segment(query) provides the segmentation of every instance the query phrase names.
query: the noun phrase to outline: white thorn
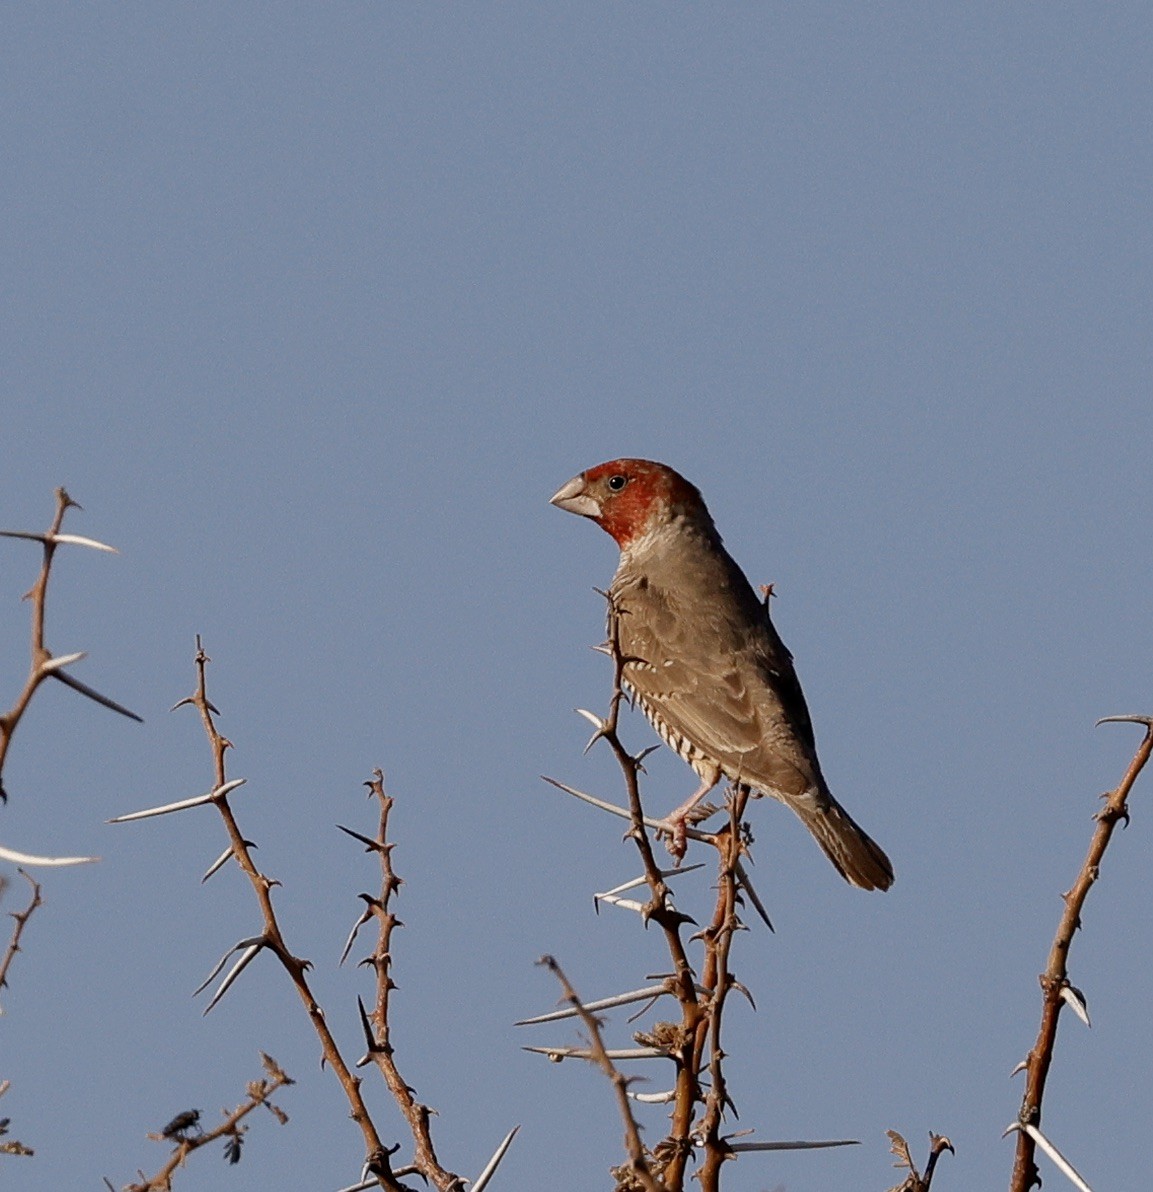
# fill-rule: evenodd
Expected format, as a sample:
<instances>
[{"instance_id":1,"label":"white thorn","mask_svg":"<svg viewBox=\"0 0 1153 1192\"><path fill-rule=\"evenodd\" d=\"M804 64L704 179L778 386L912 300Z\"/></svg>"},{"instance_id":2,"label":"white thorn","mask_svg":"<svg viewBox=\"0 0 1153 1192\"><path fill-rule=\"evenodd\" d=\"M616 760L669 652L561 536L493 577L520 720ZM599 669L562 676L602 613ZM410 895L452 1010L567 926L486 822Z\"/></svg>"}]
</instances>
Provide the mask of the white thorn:
<instances>
[{"instance_id":1,"label":"white thorn","mask_svg":"<svg viewBox=\"0 0 1153 1192\"><path fill-rule=\"evenodd\" d=\"M594 898L607 898L617 895L646 884L648 878L642 875L618 886L606 892L595 894ZM703 862L686 866L659 871L662 879L673 878L705 867Z\"/></svg>"},{"instance_id":2,"label":"white thorn","mask_svg":"<svg viewBox=\"0 0 1153 1192\"><path fill-rule=\"evenodd\" d=\"M624 819L631 821L631 813L626 809L593 796L547 776L542 776L543 780L563 791L595 807ZM702 841L713 840L713 835L690 827L686 827L687 838ZM667 821L645 816L642 822L648 827L658 830L667 830Z\"/></svg>"},{"instance_id":3,"label":"white thorn","mask_svg":"<svg viewBox=\"0 0 1153 1192\"><path fill-rule=\"evenodd\" d=\"M15 864L48 867L63 867L100 861L100 857L54 857L31 855L0 846L0 860L8 861Z\"/></svg>"},{"instance_id":4,"label":"white thorn","mask_svg":"<svg viewBox=\"0 0 1153 1192\"><path fill-rule=\"evenodd\" d=\"M629 1098L640 1103L649 1104L662 1104L672 1102L676 1097L676 1088L658 1093L628 1093Z\"/></svg>"},{"instance_id":5,"label":"white thorn","mask_svg":"<svg viewBox=\"0 0 1153 1192\"><path fill-rule=\"evenodd\" d=\"M641 914L645 912L647 905L632 899L627 899L609 894L596 894L593 902L602 902Z\"/></svg>"},{"instance_id":6,"label":"white thorn","mask_svg":"<svg viewBox=\"0 0 1153 1192\"><path fill-rule=\"evenodd\" d=\"M202 883L206 881L225 865L229 859L233 856L233 847L230 845L208 868L205 872L201 880Z\"/></svg>"},{"instance_id":7,"label":"white thorn","mask_svg":"<svg viewBox=\"0 0 1153 1192\"><path fill-rule=\"evenodd\" d=\"M41 672L47 674L63 668L87 657L86 652L81 651L48 659L42 663L40 668Z\"/></svg>"},{"instance_id":8,"label":"white thorn","mask_svg":"<svg viewBox=\"0 0 1153 1192\"><path fill-rule=\"evenodd\" d=\"M221 999L234 982L251 961L265 946L263 938L252 944L243 952L211 998L203 1013L207 1015Z\"/></svg>"},{"instance_id":9,"label":"white thorn","mask_svg":"<svg viewBox=\"0 0 1153 1192\"><path fill-rule=\"evenodd\" d=\"M57 533L53 535L46 536L48 540L56 544L65 544L82 546L110 553L120 553L116 548L93 539L77 535Z\"/></svg>"},{"instance_id":10,"label":"white thorn","mask_svg":"<svg viewBox=\"0 0 1153 1192\"><path fill-rule=\"evenodd\" d=\"M668 987L664 984L659 984L598 1000L599 1001L581 1003L580 1007L570 1007L514 1023L518 1026L542 1024L576 1016L581 1009L593 1013L601 1010L648 1000L669 993Z\"/></svg>"},{"instance_id":11,"label":"white thorn","mask_svg":"<svg viewBox=\"0 0 1153 1192\"><path fill-rule=\"evenodd\" d=\"M257 936L244 939L235 944L223 955L203 982L193 992L192 996L194 997L204 990L222 969L232 955L238 951L263 942L263 936Z\"/></svg>"},{"instance_id":12,"label":"white thorn","mask_svg":"<svg viewBox=\"0 0 1153 1192\"><path fill-rule=\"evenodd\" d=\"M586 709L576 707L575 712L584 718L601 732L607 727L607 722L600 716Z\"/></svg>"},{"instance_id":13,"label":"white thorn","mask_svg":"<svg viewBox=\"0 0 1153 1192\"><path fill-rule=\"evenodd\" d=\"M1075 1014L1087 1027L1092 1027L1083 995L1081 991L1070 985L1064 985L1060 991L1060 996Z\"/></svg>"},{"instance_id":14,"label":"white thorn","mask_svg":"<svg viewBox=\"0 0 1153 1192\"><path fill-rule=\"evenodd\" d=\"M205 794L188 799L115 817L105 822L110 824L128 822L171 813L208 803L225 796L246 782L245 778L233 780Z\"/></svg>"},{"instance_id":15,"label":"white thorn","mask_svg":"<svg viewBox=\"0 0 1153 1192\"><path fill-rule=\"evenodd\" d=\"M1019 1127L1043 1150L1058 1168L1080 1192L1092 1192L1091 1188L1080 1175L1049 1140L1043 1135L1037 1127L1031 1124L1026 1124Z\"/></svg>"},{"instance_id":16,"label":"white thorn","mask_svg":"<svg viewBox=\"0 0 1153 1192\"><path fill-rule=\"evenodd\" d=\"M473 1185L472 1192L483 1192L504 1156L507 1152L520 1128L519 1124L511 1130L502 1141L478 1177Z\"/></svg>"},{"instance_id":17,"label":"white thorn","mask_svg":"<svg viewBox=\"0 0 1153 1192\"><path fill-rule=\"evenodd\" d=\"M522 1049L530 1052L544 1055L551 1060L558 1062L571 1058L575 1059L592 1060L597 1057L591 1050L568 1046L550 1047L530 1046ZM606 1049L604 1055L611 1060L637 1060L657 1058L669 1058L668 1053L660 1049L647 1047L622 1049Z\"/></svg>"}]
</instances>

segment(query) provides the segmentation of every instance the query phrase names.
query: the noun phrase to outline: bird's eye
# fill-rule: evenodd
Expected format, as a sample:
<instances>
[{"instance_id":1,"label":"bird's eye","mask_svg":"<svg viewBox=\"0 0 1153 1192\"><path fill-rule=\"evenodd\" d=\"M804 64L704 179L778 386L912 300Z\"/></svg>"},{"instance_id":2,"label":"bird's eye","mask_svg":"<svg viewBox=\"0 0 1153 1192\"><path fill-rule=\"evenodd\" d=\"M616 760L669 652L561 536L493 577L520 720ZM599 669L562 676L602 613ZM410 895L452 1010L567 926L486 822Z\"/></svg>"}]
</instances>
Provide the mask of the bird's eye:
<instances>
[{"instance_id":1,"label":"bird's eye","mask_svg":"<svg viewBox=\"0 0 1153 1192\"><path fill-rule=\"evenodd\" d=\"M610 490L614 492L619 492L628 484L628 478L622 474L615 474L608 479L607 483Z\"/></svg>"}]
</instances>

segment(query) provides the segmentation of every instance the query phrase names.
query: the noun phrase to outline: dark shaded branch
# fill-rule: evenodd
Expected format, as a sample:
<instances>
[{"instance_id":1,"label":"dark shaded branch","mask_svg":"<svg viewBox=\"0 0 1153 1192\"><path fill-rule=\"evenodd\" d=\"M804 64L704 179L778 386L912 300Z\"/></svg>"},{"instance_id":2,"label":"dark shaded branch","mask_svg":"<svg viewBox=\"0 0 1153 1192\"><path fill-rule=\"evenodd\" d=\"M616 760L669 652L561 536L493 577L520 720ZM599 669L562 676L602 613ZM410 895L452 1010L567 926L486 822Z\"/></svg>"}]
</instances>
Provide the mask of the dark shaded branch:
<instances>
[{"instance_id":1,"label":"dark shaded branch","mask_svg":"<svg viewBox=\"0 0 1153 1192\"><path fill-rule=\"evenodd\" d=\"M953 1145L947 1137L930 1132L930 1154L923 1174L918 1171L906 1141L899 1133L893 1130L888 1130L892 1152L898 1160L893 1166L909 1170L909 1175L901 1184L892 1188L889 1192L930 1192L934 1172L938 1161L942 1153L947 1150L951 1153L956 1153Z\"/></svg>"}]
</instances>

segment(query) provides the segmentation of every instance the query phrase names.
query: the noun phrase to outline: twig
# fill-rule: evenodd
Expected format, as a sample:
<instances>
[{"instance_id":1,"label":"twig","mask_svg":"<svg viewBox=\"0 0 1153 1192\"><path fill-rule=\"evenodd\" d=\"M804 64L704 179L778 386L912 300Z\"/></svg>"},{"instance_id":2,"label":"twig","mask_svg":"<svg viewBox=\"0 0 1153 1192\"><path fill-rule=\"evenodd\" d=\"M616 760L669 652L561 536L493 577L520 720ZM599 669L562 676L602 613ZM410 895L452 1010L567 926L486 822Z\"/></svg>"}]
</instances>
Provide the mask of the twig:
<instances>
[{"instance_id":1,"label":"twig","mask_svg":"<svg viewBox=\"0 0 1153 1192\"><path fill-rule=\"evenodd\" d=\"M737 787L729 797L730 821L726 832L718 834L716 838L719 860L718 896L713 920L703 934L706 952L702 983L713 991L707 1017L710 1087L706 1100L704 1117L698 1132L703 1139L705 1156L699 1174L702 1190L714 1192L719 1188L721 1167L731 1156L727 1142L721 1137L720 1130L724 1114L730 1103L723 1071L723 1051L721 1043L721 1024L726 998L735 981L729 969L729 958L734 932L742 926L736 912L738 893L737 864L744 850L741 828L748 791ZM699 1031L695 1052L698 1056L704 1044L704 1031Z\"/></svg>"},{"instance_id":2,"label":"twig","mask_svg":"<svg viewBox=\"0 0 1153 1192\"><path fill-rule=\"evenodd\" d=\"M243 1119L262 1104L284 1125L288 1117L280 1108L269 1101L269 1097L280 1088L294 1083L271 1057L261 1052L262 1063L267 1076L248 1085L246 1100L231 1111L222 1111L225 1115L221 1123L209 1132L199 1128L200 1111L187 1111L174 1119L160 1132L147 1135L154 1141L175 1141L177 1145L167 1161L153 1177L125 1187L124 1192L170 1192L173 1174L183 1165L188 1155L222 1138L228 1138L225 1154L230 1163L238 1163L246 1128L240 1125Z\"/></svg>"},{"instance_id":3,"label":"twig","mask_svg":"<svg viewBox=\"0 0 1153 1192\"><path fill-rule=\"evenodd\" d=\"M551 779L546 780L589 803L630 820L630 835L640 855L644 878L627 883L597 899L625 905L661 927L674 969L659 985L584 1006L565 993L595 1037L589 1049L544 1049L551 1059L578 1054L599 1063L613 1079L622 1108L630 1160L629 1167L616 1169L618 1191L631 1190L651 1179L662 1192L683 1192L689 1163L698 1151L704 1155L696 1177L707 1192L718 1189L722 1167L739 1150L721 1132L723 1120L732 1107L724 1076L724 1051L721 1041L724 1004L731 989L747 993L731 972L730 959L733 936L743 928L737 910L746 896L768 925L768 917L750 885L742 864L748 836L743 820L748 791L737 786L728 797L729 823L717 832L688 828L687 838L716 848L718 860L717 898L710 924L696 936L704 945L704 961L699 979L688 954L683 928L693 921L673 906L667 874L657 863L648 829L663 825L644 816L638 781L646 751L634 757L621 741L618 729L621 704L627 697L624 685L625 659L620 646L620 611L608 596L608 640L601 649L613 662L613 687L607 716L580 711L597 728L589 746L602 738L610 746L623 776L628 799L627 811ZM664 1055L675 1064L675 1082L668 1092L632 1095L622 1090L623 1080L593 1029L592 1010L664 992L675 994L680 1005L680 1022L659 1022L648 1032L634 1036L645 1056ZM647 1166L643 1175L637 1167L635 1123L631 1115L630 1100L672 1104L668 1136L644 1154ZM620 891L647 884L649 897L645 904L618 898ZM826 1143L740 1145L741 1151L773 1147L835 1145ZM564 1010L527 1021L546 1022L575 1012ZM694 1118L701 1104L705 1110L699 1121ZM637 1059L619 1050L611 1054Z\"/></svg>"},{"instance_id":4,"label":"twig","mask_svg":"<svg viewBox=\"0 0 1153 1192\"><path fill-rule=\"evenodd\" d=\"M620 610L608 595L608 638L606 650L613 664L613 685L608 717L600 734L610 747L624 776L632 825L630 833L639 853L651 896L645 914L661 927L674 969L673 982L681 1009L681 1024L670 1040L670 1055L676 1065L675 1095L668 1138L654 1152L660 1156L659 1177L668 1189L682 1189L688 1160L692 1152L690 1138L696 1106L703 1098L699 1078L699 1041L707 1027L707 1013L697 993L698 981L681 933L687 918L672 908L669 890L656 861L646 826L639 785L641 761L625 748L618 733L620 707L627 697L624 688L625 657L620 644Z\"/></svg>"},{"instance_id":5,"label":"twig","mask_svg":"<svg viewBox=\"0 0 1153 1192\"><path fill-rule=\"evenodd\" d=\"M367 905L357 926L375 915L378 925L376 945L369 960L376 974L376 992L374 1008L370 1016L360 1007L367 1043L366 1055L357 1066L371 1062L375 1064L409 1125L414 1141L413 1169L442 1192L463 1192L465 1181L442 1166L437 1157L430 1129L431 1108L417 1100L413 1089L400 1074L395 1059L390 1026L390 999L394 984L391 978L391 939L393 930L401 925L390 905L402 882L392 867L392 846L387 837L388 821L394 798L385 793L383 773L378 768L366 784L379 806L379 826L375 841L359 837L380 858L381 884L379 898L361 895Z\"/></svg>"},{"instance_id":6,"label":"twig","mask_svg":"<svg viewBox=\"0 0 1153 1192\"><path fill-rule=\"evenodd\" d=\"M1025 1063L1026 1086L1016 1125L1017 1145L1009 1192L1025 1192L1041 1182L1035 1161L1036 1139L1028 1127L1038 1127L1047 1077L1052 1061L1060 1013L1067 1000L1062 993L1069 987L1068 955L1075 932L1081 925L1081 912L1089 892L1099 876L1101 862L1118 820L1128 822L1127 797L1153 751L1153 718L1145 716L1110 716L1098 722L1131 722L1145 726L1145 735L1119 785L1105 796L1105 805L1096 814L1096 825L1085 860L1074 884L1063 896L1065 905L1040 983L1042 988L1042 1011L1038 1037Z\"/></svg>"},{"instance_id":7,"label":"twig","mask_svg":"<svg viewBox=\"0 0 1153 1192\"><path fill-rule=\"evenodd\" d=\"M588 1033L592 1063L597 1063L613 1085L620 1113L624 1122L626 1147L629 1157L629 1173L646 1192L663 1192L663 1185L656 1180L650 1167L649 1156L640 1137L640 1128L632 1111L628 1093L629 1080L620 1071L609 1057L604 1045L599 1021L583 1004L555 958L546 954L537 962L549 970L561 985L564 999L574 1007Z\"/></svg>"},{"instance_id":8,"label":"twig","mask_svg":"<svg viewBox=\"0 0 1153 1192\"><path fill-rule=\"evenodd\" d=\"M30 902L24 910L10 913L15 925L6 951L0 962L0 989L6 988L9 970L16 954L21 950L20 942L28 921L32 915L42 904L41 887L28 873L21 869L17 871L30 883L32 891Z\"/></svg>"},{"instance_id":9,"label":"twig","mask_svg":"<svg viewBox=\"0 0 1153 1192\"><path fill-rule=\"evenodd\" d=\"M26 597L31 603L31 635L29 672L23 688L10 709L0 717L0 801L7 799L2 780L3 770L15 731L40 684L50 677L54 678L89 698L133 720L140 721L140 717L126 708L70 676L62 668L83 658L83 652L54 658L45 643L45 626L47 593L56 549L60 545L78 545L114 553L115 549L91 539L59 533L67 509L80 507L62 487L55 491L56 508L52 524L47 532L0 531L0 537L30 540L41 543L43 554L41 568L36 580Z\"/></svg>"},{"instance_id":10,"label":"twig","mask_svg":"<svg viewBox=\"0 0 1153 1192\"><path fill-rule=\"evenodd\" d=\"M207 697L206 670L209 660L198 635L196 641L197 686L194 694L178 704L191 703L199 712L214 757L214 782L211 800L223 819L231 844L231 853L252 886L264 921L259 945L275 955L297 991L320 1042L325 1062L332 1068L349 1102L352 1117L361 1130L366 1150L365 1169L376 1178L380 1186L395 1192L407 1192L407 1186L400 1183L392 1174L389 1158L392 1152L384 1146L362 1097L359 1078L350 1070L328 1026L324 1012L312 992L306 976L309 962L295 956L285 942L272 901L271 892L275 882L260 871L253 861L250 844L241 833L228 800L225 757L232 743L220 733L215 724L216 710Z\"/></svg>"}]
</instances>

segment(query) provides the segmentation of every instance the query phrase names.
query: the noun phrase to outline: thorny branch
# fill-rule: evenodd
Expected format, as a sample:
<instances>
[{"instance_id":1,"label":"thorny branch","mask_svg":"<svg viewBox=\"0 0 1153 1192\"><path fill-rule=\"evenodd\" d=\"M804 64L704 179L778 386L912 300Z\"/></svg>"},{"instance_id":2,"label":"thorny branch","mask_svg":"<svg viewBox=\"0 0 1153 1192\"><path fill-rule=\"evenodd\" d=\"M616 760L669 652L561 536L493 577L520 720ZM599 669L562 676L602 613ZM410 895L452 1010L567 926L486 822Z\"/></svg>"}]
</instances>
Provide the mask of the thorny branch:
<instances>
[{"instance_id":1,"label":"thorny branch","mask_svg":"<svg viewBox=\"0 0 1153 1192\"><path fill-rule=\"evenodd\" d=\"M1128 822L1127 798L1137 778L1153 753L1153 718L1142 716L1110 716L1100 722L1131 722L1144 725L1145 735L1119 785L1105 796L1105 805L1095 814L1096 825L1085 860L1074 884L1063 896L1065 905L1040 983L1042 988L1042 1015L1037 1039L1025 1062L1026 1086L1017 1121L1011 1128L1017 1132L1017 1145L1009 1192L1026 1192L1042 1183L1035 1161L1036 1137L1047 1078L1052 1061L1061 1009L1068 1002L1083 1010L1084 999L1070 983L1068 975L1068 956L1074 935L1081 924L1081 912L1089 892L1100 875L1100 865L1118 822Z\"/></svg>"},{"instance_id":2,"label":"thorny branch","mask_svg":"<svg viewBox=\"0 0 1153 1192\"><path fill-rule=\"evenodd\" d=\"M715 848L718 864L716 905L708 925L692 937L703 945L704 956L699 978L689 957L683 928L693 921L674 907L665 875L657 863L642 806L639 783L644 753L636 757L624 747L618 732L620 708L626 697L623 671L628 662L620 647L619 612L609 597L609 639L601 649L613 661L613 688L607 717L583 713L598 726L591 743L604 738L622 770L628 798L631 837L641 858L650 900L639 909L645 922L656 922L663 932L674 970L655 991L673 993L680 1006L680 1022L657 1022L649 1032L635 1036L642 1049L632 1055L606 1052L600 1040L599 1025L551 963L592 1038L589 1050L575 1053L599 1063L614 1082L622 1108L629 1162L613 1170L619 1192L656 1188L660 1192L682 1192L690 1162L699 1164L695 1177L706 1192L717 1192L724 1162L747 1150L848 1144L735 1143L721 1131L727 1113L735 1113L723 1071L722 1021L728 995L734 988L749 996L731 970L731 950L735 932L745 929L738 912L746 895L768 922L744 872L742 861L747 855L749 834L743 818L749 792L737 786L727 797L728 822L714 833L691 829L688 835ZM627 1083L611 1062L612 1054L625 1058L668 1057L675 1066L675 1085L667 1099L672 1103L669 1134L652 1149L643 1148L627 1092ZM535 1049L563 1059L565 1049ZM616 812L613 807L581 794L582 798ZM630 1001L650 990L627 996Z\"/></svg>"},{"instance_id":3,"label":"thorny branch","mask_svg":"<svg viewBox=\"0 0 1153 1192\"><path fill-rule=\"evenodd\" d=\"M83 653L54 657L45 642L45 627L47 594L56 548L62 544L78 545L114 553L114 548L93 540L60 532L67 509L80 507L62 487L55 491L56 509L52 523L47 532L0 531L0 536L41 542L43 554L41 568L35 583L25 597L31 604L31 655L29 672L23 688L10 709L0 717L0 801L7 801L2 779L3 770L16 728L40 685L48 678L54 678L96 702L133 720L140 721L139 716L67 674L64 668L82 659Z\"/></svg>"},{"instance_id":4,"label":"thorny branch","mask_svg":"<svg viewBox=\"0 0 1153 1192\"><path fill-rule=\"evenodd\" d=\"M548 968L562 987L563 997L576 1011L588 1033L592 1061L598 1064L613 1085L618 1103L618 1107L625 1125L625 1138L632 1174L638 1186L646 1192L661 1192L662 1187L653 1176L640 1135L640 1128L632 1111L628 1093L629 1079L616 1067L605 1048L599 1021L582 1002L558 963L553 956L545 955L537 962Z\"/></svg>"},{"instance_id":5,"label":"thorny branch","mask_svg":"<svg viewBox=\"0 0 1153 1192\"><path fill-rule=\"evenodd\" d=\"M699 1132L704 1141L705 1158L700 1173L701 1187L708 1190L719 1187L721 1166L731 1155L727 1141L721 1136L720 1129L726 1109L731 1108L722 1065L721 1023L727 995L737 984L728 966L734 933L743 927L737 913L739 897L736 868L744 847L742 821L749 792L739 788L730 794L728 802L729 824L713 838L719 855L718 895L713 920L702 934L706 949L702 983L714 992L708 1014L709 1091ZM704 1031L695 1054L700 1054Z\"/></svg>"},{"instance_id":6,"label":"thorny branch","mask_svg":"<svg viewBox=\"0 0 1153 1192\"><path fill-rule=\"evenodd\" d=\"M379 824L376 838L371 840L347 829L343 830L361 841L380 858L381 886L379 896L360 895L366 906L345 948L346 957L359 927L375 916L378 924L377 940L372 954L364 963L372 965L376 975L376 995L374 1008L370 1016L360 1002L361 1019L367 1045L366 1055L356 1065L375 1064L409 1125L414 1141L414 1154L411 1168L441 1192L463 1192L465 1181L459 1176L444 1169L437 1158L430 1130L431 1109L417 1100L413 1089L401 1076L394 1057L389 1016L391 992L395 987L391 977L391 939L394 928L402 925L392 910L392 900L402 883L392 867L392 846L387 837L388 821L394 799L384 791L383 773L377 768L371 781L366 784L379 805Z\"/></svg>"},{"instance_id":7,"label":"thorny branch","mask_svg":"<svg viewBox=\"0 0 1153 1192\"><path fill-rule=\"evenodd\" d=\"M252 857L250 844L240 831L226 793L226 754L232 743L218 731L215 720L217 712L207 697L206 670L209 660L198 635L196 656L197 682L195 693L177 705L192 704L199 712L214 758L215 795L213 801L224 822L231 844L231 853L251 884L262 914L263 928L253 944L274 953L298 993L320 1042L325 1061L334 1071L350 1105L351 1116L361 1130L366 1149L366 1170L377 1178L379 1186L398 1192L404 1192L405 1187L392 1174L388 1156L393 1152L384 1146L362 1097L359 1078L349 1068L327 1024L324 1012L314 997L306 976L309 962L294 955L285 942L272 901L271 892L275 882L258 869Z\"/></svg>"},{"instance_id":8,"label":"thorny branch","mask_svg":"<svg viewBox=\"0 0 1153 1192\"><path fill-rule=\"evenodd\" d=\"M233 956L240 954L218 986L204 1013L209 1012L252 960L266 949L274 954L296 988L321 1043L324 1062L334 1070L365 1140L367 1155L358 1189L378 1186L396 1192L410 1192L409 1185L399 1182L403 1175L418 1174L444 1192L462 1192L467 1181L440 1166L428 1127L432 1109L418 1102L396 1067L390 1037L391 933L400 923L391 910L391 901L401 884L392 867L387 827L393 800L384 791L382 774L378 769L368 786L379 802L380 814L377 838L371 839L347 828L341 828L380 857L382 875L380 896L360 895L366 906L348 938L340 962L346 958L361 927L376 917L379 925L376 947L368 962L376 969L376 1003L371 1018L360 1001L361 1022L368 1050L356 1067L375 1062L410 1126L416 1148L413 1163L393 1171L390 1160L400 1144L386 1149L362 1099L360 1078L353 1073L328 1028L324 1012L313 997L306 975L310 963L294 955L285 942L270 895L277 882L258 870L250 852L254 846L242 836L229 800L230 794L245 784L245 779L226 780L226 754L232 743L216 727L217 710L207 697L206 671L209 659L198 636L196 657L197 683L195 692L175 706L192 705L199 711L214 757L214 787L206 794L116 817L112 822L128 822L212 803L223 818L230 842L229 848L208 868L205 880L234 858L254 890L263 920L261 933L234 944L200 988L214 980ZM483 1192L517 1132L509 1132L473 1184L473 1192Z\"/></svg>"},{"instance_id":9,"label":"thorny branch","mask_svg":"<svg viewBox=\"0 0 1153 1192\"><path fill-rule=\"evenodd\" d=\"M610 597L606 651L613 662L613 686L608 715L598 733L610 746L625 779L631 822L630 834L639 852L651 897L643 913L645 921L654 920L662 929L673 966L671 985L681 1006L681 1023L663 1041L677 1069L670 1134L653 1152L658 1175L667 1189L682 1188L687 1164L692 1151L691 1135L696 1105L703 1100L699 1078L701 1056L708 1026L708 1011L698 995L696 975L681 933L688 918L673 908L671 894L657 862L644 819L639 780L644 755L636 757L625 748L618 731L620 708L627 696L624 687L624 668L627 661L620 646L620 612Z\"/></svg>"},{"instance_id":10,"label":"thorny branch","mask_svg":"<svg viewBox=\"0 0 1153 1192\"><path fill-rule=\"evenodd\" d=\"M17 871L31 884L32 892L29 904L21 911L11 913L14 923L13 931L7 948L3 957L0 961L0 990L6 987L9 969L16 955L20 950L20 942L28 921L31 916L42 903L40 884L22 869ZM0 891L3 887L0 882Z\"/></svg>"},{"instance_id":11,"label":"thorny branch","mask_svg":"<svg viewBox=\"0 0 1153 1192\"><path fill-rule=\"evenodd\" d=\"M294 1083L271 1057L261 1052L262 1064L268 1076L248 1084L246 1100L231 1111L223 1110L224 1118L218 1126L206 1132L199 1125L200 1111L187 1111L171 1121L161 1132L148 1135L154 1141L176 1142L176 1146L169 1158L156 1174L150 1178L141 1175L141 1181L124 1187L123 1192L171 1192L173 1175L178 1168L183 1166L188 1155L222 1138L226 1138L225 1156L233 1164L239 1162L246 1126L240 1126L244 1118L260 1106L265 1106L282 1125L288 1121L287 1114L268 1099L280 1088ZM105 1179L105 1184L111 1189L111 1184Z\"/></svg>"}]
</instances>

